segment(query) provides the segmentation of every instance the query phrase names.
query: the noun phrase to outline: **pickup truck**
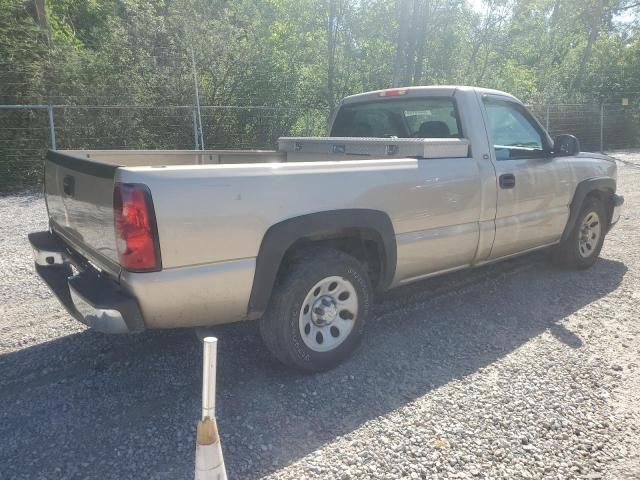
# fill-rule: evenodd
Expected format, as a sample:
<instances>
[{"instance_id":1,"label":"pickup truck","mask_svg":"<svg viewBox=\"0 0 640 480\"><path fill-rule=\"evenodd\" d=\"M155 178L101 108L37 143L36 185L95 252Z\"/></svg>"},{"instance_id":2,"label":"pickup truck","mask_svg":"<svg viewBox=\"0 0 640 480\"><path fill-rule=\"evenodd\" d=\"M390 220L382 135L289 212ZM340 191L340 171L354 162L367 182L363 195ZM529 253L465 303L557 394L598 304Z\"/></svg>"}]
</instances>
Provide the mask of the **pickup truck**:
<instances>
[{"instance_id":1,"label":"pickup truck","mask_svg":"<svg viewBox=\"0 0 640 480\"><path fill-rule=\"evenodd\" d=\"M98 331L114 333L178 327L193 327L256 319L267 348L284 364L307 371L320 371L337 365L353 351L363 334L374 296L391 288L458 269L479 266L549 246L555 263L584 270L596 262L606 234L619 218L623 197L616 195L616 162L602 153L580 153L578 140L571 135L550 136L519 100L503 92L472 87L439 86L384 89L347 97L340 103L327 138L280 138L278 150L134 151L48 151L45 169L45 196L50 222L49 230L28 235L35 253L35 269L72 316Z\"/></svg>"}]
</instances>

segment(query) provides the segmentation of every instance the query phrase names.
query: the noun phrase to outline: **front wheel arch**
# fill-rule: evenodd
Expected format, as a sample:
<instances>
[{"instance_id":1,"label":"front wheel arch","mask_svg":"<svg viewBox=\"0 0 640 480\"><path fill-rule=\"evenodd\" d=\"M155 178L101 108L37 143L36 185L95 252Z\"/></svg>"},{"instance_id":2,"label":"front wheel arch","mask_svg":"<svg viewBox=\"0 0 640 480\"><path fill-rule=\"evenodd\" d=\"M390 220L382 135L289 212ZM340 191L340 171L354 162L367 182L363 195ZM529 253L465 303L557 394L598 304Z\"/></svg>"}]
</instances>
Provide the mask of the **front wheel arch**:
<instances>
[{"instance_id":1,"label":"front wheel arch","mask_svg":"<svg viewBox=\"0 0 640 480\"><path fill-rule=\"evenodd\" d=\"M610 199L616 191L616 180L610 177L593 177L579 182L570 205L570 212L569 217L561 238L565 242L573 230L575 226L585 201L590 196L596 196L609 210L610 206Z\"/></svg>"}]
</instances>

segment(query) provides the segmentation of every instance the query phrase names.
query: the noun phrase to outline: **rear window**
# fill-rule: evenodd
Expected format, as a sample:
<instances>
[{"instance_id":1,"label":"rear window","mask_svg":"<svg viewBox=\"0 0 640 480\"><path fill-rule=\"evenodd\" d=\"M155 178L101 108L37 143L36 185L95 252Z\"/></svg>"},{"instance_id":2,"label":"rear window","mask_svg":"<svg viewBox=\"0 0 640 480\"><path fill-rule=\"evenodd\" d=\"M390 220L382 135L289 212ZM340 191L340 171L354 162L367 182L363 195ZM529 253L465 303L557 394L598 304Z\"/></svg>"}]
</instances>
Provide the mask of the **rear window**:
<instances>
[{"instance_id":1,"label":"rear window","mask_svg":"<svg viewBox=\"0 0 640 480\"><path fill-rule=\"evenodd\" d=\"M418 138L462 138L460 124L453 98L423 98L383 100L342 106L337 115L331 131L331 136L340 137L377 137Z\"/></svg>"}]
</instances>

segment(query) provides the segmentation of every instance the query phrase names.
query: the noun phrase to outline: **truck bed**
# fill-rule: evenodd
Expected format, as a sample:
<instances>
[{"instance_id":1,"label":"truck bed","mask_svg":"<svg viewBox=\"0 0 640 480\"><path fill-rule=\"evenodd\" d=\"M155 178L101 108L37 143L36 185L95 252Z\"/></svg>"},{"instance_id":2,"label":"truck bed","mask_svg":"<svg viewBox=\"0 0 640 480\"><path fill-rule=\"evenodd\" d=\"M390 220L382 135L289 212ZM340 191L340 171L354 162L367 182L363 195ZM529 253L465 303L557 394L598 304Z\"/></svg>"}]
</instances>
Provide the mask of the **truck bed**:
<instances>
[{"instance_id":1,"label":"truck bed","mask_svg":"<svg viewBox=\"0 0 640 480\"><path fill-rule=\"evenodd\" d=\"M222 192L226 192L241 177L254 177L259 184L250 189L266 189L273 197L278 189L285 191L288 187L279 175L297 174L312 175L327 173L338 175L366 174L375 170L405 168L403 161L415 162L417 158L428 158L437 163L446 159L469 160L469 142L464 139L430 139L352 138L341 137L317 138L292 137L279 139L279 150L214 150L198 151L176 150L61 150L48 152L45 173L45 187L51 227L71 247L101 269L118 278L121 272L113 230L114 222L114 187L116 182L129 181L150 182L159 174L162 179L164 192L173 189L176 196L172 202L179 202L207 184L207 198L211 201ZM155 199L157 208L163 208L164 194ZM272 169L273 163L286 163L286 168ZM166 265L170 265L171 254L165 253ZM180 261L187 264L196 260L189 258ZM150 185L154 196L156 187ZM221 260L207 257L207 261ZM249 191L242 193L236 195L249 195ZM237 205L231 202L225 208ZM199 252L198 247L188 251ZM205 180L214 177L219 180Z\"/></svg>"}]
</instances>

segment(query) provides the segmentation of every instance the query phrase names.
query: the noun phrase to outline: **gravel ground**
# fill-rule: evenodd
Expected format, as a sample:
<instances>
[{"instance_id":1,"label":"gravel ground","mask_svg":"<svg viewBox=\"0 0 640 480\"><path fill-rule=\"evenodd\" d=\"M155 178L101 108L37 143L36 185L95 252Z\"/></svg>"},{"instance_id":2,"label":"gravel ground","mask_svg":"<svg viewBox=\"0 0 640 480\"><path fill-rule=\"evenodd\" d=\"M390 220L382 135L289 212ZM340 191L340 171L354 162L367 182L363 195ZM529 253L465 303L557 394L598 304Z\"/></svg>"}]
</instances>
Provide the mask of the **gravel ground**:
<instances>
[{"instance_id":1,"label":"gravel ground","mask_svg":"<svg viewBox=\"0 0 640 480\"><path fill-rule=\"evenodd\" d=\"M212 329L220 339L218 417L230 478L304 479L479 478L640 479L640 327L637 321L640 302L640 154L620 153L619 190L626 196L626 207L619 225L610 233L598 263L588 272L566 272L549 267L540 252L482 269L448 275L389 292L377 306L363 345L349 362L330 372L309 377L290 373L272 360L260 341L255 324L246 323ZM34 274L26 233L47 227L43 198L25 194L0 197L0 470L0 478L88 478L111 479L146 478L193 478L195 423L199 414L201 347L192 331L149 332L130 336L107 336L88 330L70 318Z\"/></svg>"}]
</instances>

